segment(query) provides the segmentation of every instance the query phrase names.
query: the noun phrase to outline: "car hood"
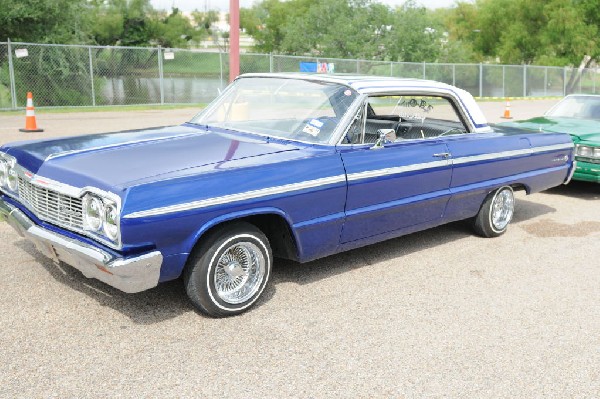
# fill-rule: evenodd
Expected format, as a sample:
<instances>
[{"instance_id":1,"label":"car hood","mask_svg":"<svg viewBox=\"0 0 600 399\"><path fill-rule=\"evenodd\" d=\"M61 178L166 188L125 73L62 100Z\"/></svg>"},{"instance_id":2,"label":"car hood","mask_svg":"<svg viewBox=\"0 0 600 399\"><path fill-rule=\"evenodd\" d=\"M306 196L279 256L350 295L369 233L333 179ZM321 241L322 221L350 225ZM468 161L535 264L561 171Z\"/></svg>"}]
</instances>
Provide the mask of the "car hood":
<instances>
[{"instance_id":1,"label":"car hood","mask_svg":"<svg viewBox=\"0 0 600 399\"><path fill-rule=\"evenodd\" d=\"M600 121L574 118L542 117L537 117L531 119L519 121L501 123L496 126L508 126L515 127L542 132L554 132L567 133L571 135L576 143L582 141L594 143L600 145Z\"/></svg>"},{"instance_id":2,"label":"car hood","mask_svg":"<svg viewBox=\"0 0 600 399\"><path fill-rule=\"evenodd\" d=\"M5 152L15 157L18 163L32 173L77 187L92 186L108 190L118 188L123 189L140 181L154 180L171 173L208 165L217 165L230 161L262 156L268 154L298 150L292 142L274 142L259 136L242 134L187 124L180 126L63 138L59 139L31 141L8 144L0 148Z\"/></svg>"}]
</instances>

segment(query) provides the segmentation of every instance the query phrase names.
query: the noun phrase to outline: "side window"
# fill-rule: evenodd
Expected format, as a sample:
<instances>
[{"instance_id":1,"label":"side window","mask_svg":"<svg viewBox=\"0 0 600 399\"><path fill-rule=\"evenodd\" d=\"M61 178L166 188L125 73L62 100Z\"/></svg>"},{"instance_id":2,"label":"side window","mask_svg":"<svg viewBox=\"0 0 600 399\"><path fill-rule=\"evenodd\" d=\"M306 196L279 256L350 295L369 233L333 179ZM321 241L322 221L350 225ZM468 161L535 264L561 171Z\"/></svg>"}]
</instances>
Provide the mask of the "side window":
<instances>
[{"instance_id":1,"label":"side window","mask_svg":"<svg viewBox=\"0 0 600 399\"><path fill-rule=\"evenodd\" d=\"M443 136L464 134L469 131L464 124L460 115L450 100L444 97L435 95L403 94L404 95L380 96L373 96L369 98L367 118L365 125L365 143L374 143L378 136L377 131L381 129L394 129L398 140L409 140L433 138Z\"/></svg>"}]
</instances>

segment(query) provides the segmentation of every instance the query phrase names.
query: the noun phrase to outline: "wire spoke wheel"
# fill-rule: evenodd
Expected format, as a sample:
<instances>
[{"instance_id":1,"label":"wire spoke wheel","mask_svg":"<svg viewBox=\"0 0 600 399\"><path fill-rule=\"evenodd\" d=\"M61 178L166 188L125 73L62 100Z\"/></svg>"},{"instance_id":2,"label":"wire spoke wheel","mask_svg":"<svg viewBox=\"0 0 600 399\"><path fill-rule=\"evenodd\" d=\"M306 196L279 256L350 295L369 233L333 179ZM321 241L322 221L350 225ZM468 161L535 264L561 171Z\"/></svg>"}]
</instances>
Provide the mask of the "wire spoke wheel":
<instances>
[{"instance_id":1,"label":"wire spoke wheel","mask_svg":"<svg viewBox=\"0 0 600 399\"><path fill-rule=\"evenodd\" d=\"M499 192L495 197L493 204L492 203L491 221L495 229L499 231L504 230L512 219L514 208L514 196L512 190L505 189Z\"/></svg>"},{"instance_id":2,"label":"wire spoke wheel","mask_svg":"<svg viewBox=\"0 0 600 399\"><path fill-rule=\"evenodd\" d=\"M252 307L261 296L268 283L272 266L272 252L269 241L265 234L255 226L246 222L241 221L218 226L205 236L195 249L194 254L186 268L184 276L184 282L188 296L197 309L206 314L213 317L225 317L239 314Z\"/></svg>"},{"instance_id":3,"label":"wire spoke wheel","mask_svg":"<svg viewBox=\"0 0 600 399\"><path fill-rule=\"evenodd\" d=\"M483 237L496 237L502 235L507 230L508 226L512 220L515 206L515 199L512 187L508 186L503 186L489 194L484 201L477 215L473 220L473 225L475 232Z\"/></svg>"},{"instance_id":4,"label":"wire spoke wheel","mask_svg":"<svg viewBox=\"0 0 600 399\"><path fill-rule=\"evenodd\" d=\"M220 299L227 303L234 304L242 303L248 300L257 292L261 285L265 275L266 265L265 259L259 248L253 242L238 242L224 250L215 267L214 282L216 292Z\"/></svg>"}]
</instances>

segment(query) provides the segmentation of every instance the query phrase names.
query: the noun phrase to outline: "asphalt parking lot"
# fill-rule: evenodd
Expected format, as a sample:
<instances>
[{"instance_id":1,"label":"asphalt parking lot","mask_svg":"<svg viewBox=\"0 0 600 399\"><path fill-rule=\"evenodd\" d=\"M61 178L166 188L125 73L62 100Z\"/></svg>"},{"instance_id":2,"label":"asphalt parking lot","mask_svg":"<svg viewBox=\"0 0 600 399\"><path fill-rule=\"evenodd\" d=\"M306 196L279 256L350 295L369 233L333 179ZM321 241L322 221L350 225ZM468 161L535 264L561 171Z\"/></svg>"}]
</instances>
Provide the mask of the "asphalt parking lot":
<instances>
[{"instance_id":1,"label":"asphalt parking lot","mask_svg":"<svg viewBox=\"0 0 600 399\"><path fill-rule=\"evenodd\" d=\"M514 219L506 235L493 239L476 238L465 223L455 223L301 265L283 261L275 263L271 284L254 310L230 319L211 319L198 314L188 301L180 281L169 282L140 294L125 294L84 276L66 265L57 266L37 252L30 243L20 238L5 222L0 223L0 397L87 397L366 398L439 397L462 398L592 398L600 395L600 184L573 183L530 196L519 193ZM0 115L0 142L181 123L196 112L187 108L179 110L54 114L38 112L38 124L47 131L36 135L17 132L25 117ZM554 101L512 101L514 118L526 118L543 113ZM500 121L504 103L481 104L490 121Z\"/></svg>"}]
</instances>

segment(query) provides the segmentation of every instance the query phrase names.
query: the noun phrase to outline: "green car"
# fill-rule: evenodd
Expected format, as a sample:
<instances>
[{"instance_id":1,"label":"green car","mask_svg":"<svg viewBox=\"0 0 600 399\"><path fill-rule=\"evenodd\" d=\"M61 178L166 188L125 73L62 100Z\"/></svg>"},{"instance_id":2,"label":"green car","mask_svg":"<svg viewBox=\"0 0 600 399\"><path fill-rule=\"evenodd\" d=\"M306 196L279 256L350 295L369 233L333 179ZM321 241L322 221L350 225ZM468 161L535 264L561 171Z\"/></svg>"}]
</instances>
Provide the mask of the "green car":
<instances>
[{"instance_id":1,"label":"green car","mask_svg":"<svg viewBox=\"0 0 600 399\"><path fill-rule=\"evenodd\" d=\"M562 132L570 134L575 144L575 152L577 164L573 179L583 181L600 183L600 95L590 95L578 94L576 95L569 95L564 98L542 116L527 120L501 123L497 126L509 126L544 132Z\"/></svg>"}]
</instances>

